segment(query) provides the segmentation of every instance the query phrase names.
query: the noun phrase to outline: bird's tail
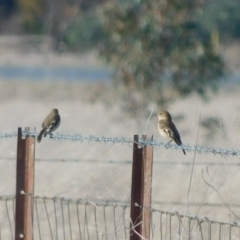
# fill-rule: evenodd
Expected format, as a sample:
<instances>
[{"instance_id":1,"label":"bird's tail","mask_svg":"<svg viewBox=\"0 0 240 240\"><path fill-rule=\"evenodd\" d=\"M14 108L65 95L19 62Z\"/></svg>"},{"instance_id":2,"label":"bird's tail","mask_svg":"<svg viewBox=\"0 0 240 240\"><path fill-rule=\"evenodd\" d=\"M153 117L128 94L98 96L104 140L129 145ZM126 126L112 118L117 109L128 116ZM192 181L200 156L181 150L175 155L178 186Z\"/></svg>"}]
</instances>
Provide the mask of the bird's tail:
<instances>
[{"instance_id":1,"label":"bird's tail","mask_svg":"<svg viewBox=\"0 0 240 240\"><path fill-rule=\"evenodd\" d=\"M37 139L38 142L41 142L42 137L45 132L46 129L43 128L40 132Z\"/></svg>"},{"instance_id":2,"label":"bird's tail","mask_svg":"<svg viewBox=\"0 0 240 240\"><path fill-rule=\"evenodd\" d=\"M186 153L184 149L182 149L182 150L184 154L185 156L186 154Z\"/></svg>"},{"instance_id":3,"label":"bird's tail","mask_svg":"<svg viewBox=\"0 0 240 240\"><path fill-rule=\"evenodd\" d=\"M174 140L175 142L178 146L182 146L182 144L181 139L179 142L179 140L175 138ZM185 156L186 154L186 153L184 149L182 149L182 150L184 154Z\"/></svg>"}]
</instances>

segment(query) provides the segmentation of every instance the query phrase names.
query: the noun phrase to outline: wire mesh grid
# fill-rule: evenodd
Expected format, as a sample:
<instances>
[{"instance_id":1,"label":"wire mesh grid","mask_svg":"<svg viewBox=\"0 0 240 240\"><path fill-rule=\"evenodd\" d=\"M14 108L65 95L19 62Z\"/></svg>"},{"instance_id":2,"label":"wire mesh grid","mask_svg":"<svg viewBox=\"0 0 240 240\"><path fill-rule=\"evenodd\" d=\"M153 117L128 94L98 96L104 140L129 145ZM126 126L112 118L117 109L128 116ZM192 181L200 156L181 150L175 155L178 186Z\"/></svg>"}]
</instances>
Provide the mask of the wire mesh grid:
<instances>
[{"instance_id":1,"label":"wire mesh grid","mask_svg":"<svg viewBox=\"0 0 240 240\"><path fill-rule=\"evenodd\" d=\"M34 197L35 214L34 235L34 239L45 239L48 235L47 239L88 239L126 239L129 234L129 207L124 205L103 203L103 202L84 201L80 200L74 201L70 199L58 198L48 198Z\"/></svg>"},{"instance_id":2,"label":"wire mesh grid","mask_svg":"<svg viewBox=\"0 0 240 240\"><path fill-rule=\"evenodd\" d=\"M0 196L0 214L1 212L0 219L0 239L14 239L14 232L15 224L14 220L15 212L15 196Z\"/></svg>"},{"instance_id":3,"label":"wire mesh grid","mask_svg":"<svg viewBox=\"0 0 240 240\"><path fill-rule=\"evenodd\" d=\"M129 203L88 200L79 199L75 200L66 198L54 197L29 196L33 201L34 214L33 221L33 239L70 240L78 239L83 240L89 240L93 239L102 240L108 240L129 239L130 227L131 221L129 217L130 207ZM151 240L164 239L197 239L201 240L206 239L240 239L240 226L236 223L232 223L216 221L203 217L184 215L177 212L164 211L155 208L151 208ZM1 219L0 226L0 239L14 239L14 228L15 196L0 196Z\"/></svg>"}]
</instances>

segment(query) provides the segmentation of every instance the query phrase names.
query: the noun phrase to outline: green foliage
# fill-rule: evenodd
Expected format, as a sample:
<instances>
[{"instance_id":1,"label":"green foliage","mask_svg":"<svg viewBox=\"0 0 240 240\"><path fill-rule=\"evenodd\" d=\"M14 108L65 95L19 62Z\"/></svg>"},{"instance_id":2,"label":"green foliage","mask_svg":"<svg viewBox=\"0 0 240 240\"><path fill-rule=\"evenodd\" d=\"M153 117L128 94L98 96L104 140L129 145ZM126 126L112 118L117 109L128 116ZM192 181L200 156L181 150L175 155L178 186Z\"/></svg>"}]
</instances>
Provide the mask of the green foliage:
<instances>
[{"instance_id":1,"label":"green foliage","mask_svg":"<svg viewBox=\"0 0 240 240\"><path fill-rule=\"evenodd\" d=\"M55 47L57 51L59 47L64 41L69 47L82 46L82 49L92 47L95 43L95 39L101 38L101 29L99 27L99 23L97 13L95 10L98 5L102 4L105 0L98 0L88 1L90 0L74 1L58 0L54 1L50 0L19 0L19 6L20 14L22 18L22 26L26 33L38 33L51 35L55 41Z\"/></svg>"},{"instance_id":2,"label":"green foliage","mask_svg":"<svg viewBox=\"0 0 240 240\"><path fill-rule=\"evenodd\" d=\"M23 30L29 33L33 33L38 34L43 33L44 25L43 17L44 13L45 3L46 0L20 0L19 2L19 6L20 12L22 16L22 24Z\"/></svg>"},{"instance_id":3,"label":"green foliage","mask_svg":"<svg viewBox=\"0 0 240 240\"><path fill-rule=\"evenodd\" d=\"M97 12L93 12L95 13L85 16L84 16L79 20L73 23L69 28L64 39L64 43L71 49L78 49L82 51L86 51L90 49L96 48L99 43L101 42L104 37L104 34L102 26L99 18L99 14Z\"/></svg>"},{"instance_id":4,"label":"green foliage","mask_svg":"<svg viewBox=\"0 0 240 240\"><path fill-rule=\"evenodd\" d=\"M202 11L200 11L198 15L199 21L203 23L210 31L217 30L219 31L220 35L224 38L240 38L240 1L238 0L217 0L219 1L212 0L208 0L205 6Z\"/></svg>"},{"instance_id":5,"label":"green foliage","mask_svg":"<svg viewBox=\"0 0 240 240\"><path fill-rule=\"evenodd\" d=\"M221 58L214 50L210 34L195 18L197 8L193 0L170 0L166 1L150 0L135 1L131 0L128 4L122 5L116 3L106 5L103 10L103 18L105 34L105 38L102 42L101 54L107 61L111 65L115 67L117 79L121 79L128 87L143 90L149 89L158 91L159 98L169 98L170 95L162 97L167 88L171 90L171 96L186 96L193 92L197 92L202 96L206 96L206 91L209 87L216 90L220 78L224 72L224 64ZM154 93L147 96L151 98Z\"/></svg>"}]
</instances>

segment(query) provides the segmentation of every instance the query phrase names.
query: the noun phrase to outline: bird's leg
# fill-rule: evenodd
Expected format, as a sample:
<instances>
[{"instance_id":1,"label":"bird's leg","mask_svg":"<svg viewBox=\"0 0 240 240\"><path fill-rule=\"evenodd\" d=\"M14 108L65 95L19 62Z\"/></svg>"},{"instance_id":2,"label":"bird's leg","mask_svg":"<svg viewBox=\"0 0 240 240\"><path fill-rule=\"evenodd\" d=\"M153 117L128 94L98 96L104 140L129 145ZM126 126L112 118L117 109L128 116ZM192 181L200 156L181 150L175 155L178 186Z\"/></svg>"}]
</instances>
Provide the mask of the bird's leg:
<instances>
[{"instance_id":1,"label":"bird's leg","mask_svg":"<svg viewBox=\"0 0 240 240\"><path fill-rule=\"evenodd\" d=\"M53 136L52 132L49 132L50 139L51 138L53 138Z\"/></svg>"},{"instance_id":2,"label":"bird's leg","mask_svg":"<svg viewBox=\"0 0 240 240\"><path fill-rule=\"evenodd\" d=\"M170 143L174 140L171 140L165 144L165 147L168 148L170 147Z\"/></svg>"}]
</instances>

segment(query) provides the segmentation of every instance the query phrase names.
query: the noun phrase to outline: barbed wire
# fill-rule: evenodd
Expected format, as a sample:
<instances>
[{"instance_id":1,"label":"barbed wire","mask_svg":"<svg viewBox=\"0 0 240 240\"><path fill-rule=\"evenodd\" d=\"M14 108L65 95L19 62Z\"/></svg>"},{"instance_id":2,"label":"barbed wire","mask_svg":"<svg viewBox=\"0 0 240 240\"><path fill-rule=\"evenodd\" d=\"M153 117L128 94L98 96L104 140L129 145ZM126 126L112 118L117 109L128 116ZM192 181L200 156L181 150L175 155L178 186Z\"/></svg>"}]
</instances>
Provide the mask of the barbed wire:
<instances>
[{"instance_id":1,"label":"barbed wire","mask_svg":"<svg viewBox=\"0 0 240 240\"><path fill-rule=\"evenodd\" d=\"M11 133L0 133L0 139L4 139L13 138L17 137L17 132L13 132Z\"/></svg>"},{"instance_id":2,"label":"barbed wire","mask_svg":"<svg viewBox=\"0 0 240 240\"><path fill-rule=\"evenodd\" d=\"M231 156L236 157L240 156L240 150L232 149L226 149L210 147L200 146L196 146L185 145L179 146L175 144L166 144L165 142L157 141L152 141L144 139L140 137L138 143L140 147L147 146L158 147L170 149L179 150L185 149L187 151L195 151L201 154L211 154L225 156ZM132 138L124 137L111 137L101 136L103 137L93 135L85 136L77 133L73 134L67 134L55 133L51 136L47 136L53 140L60 140L76 142L85 143L96 142L94 143L115 144L120 144L122 145L127 144L129 145L134 143L134 140ZM0 139L12 138L17 136L16 131L11 133L0 133ZM39 136L37 132L30 132L25 130L21 133L23 133L23 137L31 136L35 137Z\"/></svg>"}]
</instances>

